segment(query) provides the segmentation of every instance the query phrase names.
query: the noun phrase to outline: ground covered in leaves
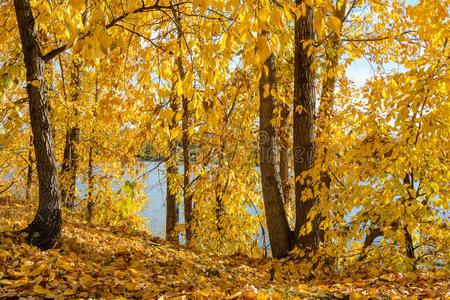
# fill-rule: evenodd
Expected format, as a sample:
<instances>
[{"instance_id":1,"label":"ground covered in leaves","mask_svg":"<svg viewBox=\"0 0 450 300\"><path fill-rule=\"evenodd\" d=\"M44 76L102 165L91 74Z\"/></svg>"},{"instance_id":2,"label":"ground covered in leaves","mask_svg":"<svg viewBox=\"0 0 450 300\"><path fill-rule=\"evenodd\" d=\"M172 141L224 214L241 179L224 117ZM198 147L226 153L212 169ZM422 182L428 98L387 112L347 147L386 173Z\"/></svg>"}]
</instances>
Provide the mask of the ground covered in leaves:
<instances>
[{"instance_id":1,"label":"ground covered in leaves","mask_svg":"<svg viewBox=\"0 0 450 300\"><path fill-rule=\"evenodd\" d=\"M123 228L113 228L88 224L75 214L64 213L63 245L61 249L43 252L23 242L22 238L10 233L22 228L31 220L33 211L29 203L3 198L0 203L0 298L51 298L68 299L72 298L131 299L275 299L328 299L409 298L449 298L449 275L442 271L417 272L409 274L386 274L380 277L364 279L350 275L345 278L305 280L295 279L284 276L273 277L273 264L271 260L253 259L242 256L225 257L214 254L194 252L179 246L173 246L144 232L131 232Z\"/></svg>"}]
</instances>

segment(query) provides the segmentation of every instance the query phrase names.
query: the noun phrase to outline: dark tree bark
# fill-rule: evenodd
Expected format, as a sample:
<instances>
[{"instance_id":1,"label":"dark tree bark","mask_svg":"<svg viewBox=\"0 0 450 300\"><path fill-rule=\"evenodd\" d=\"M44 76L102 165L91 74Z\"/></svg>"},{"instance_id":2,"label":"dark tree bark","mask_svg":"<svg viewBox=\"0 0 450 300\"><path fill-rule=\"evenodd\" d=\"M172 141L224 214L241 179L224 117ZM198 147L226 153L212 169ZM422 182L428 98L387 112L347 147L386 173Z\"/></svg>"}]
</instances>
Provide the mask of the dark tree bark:
<instances>
[{"instance_id":1,"label":"dark tree bark","mask_svg":"<svg viewBox=\"0 0 450 300\"><path fill-rule=\"evenodd\" d=\"M75 124L69 124L66 134L63 162L61 171L62 185L61 191L62 201L63 204L70 209L73 209L75 205L76 189L76 184L78 161L77 147L80 139L80 131L75 120ZM80 71L81 63L74 59L72 64L73 68L71 75L71 81L75 89L71 97L71 101L76 102L80 96L81 92ZM76 109L74 109L75 118L78 113Z\"/></svg>"},{"instance_id":2,"label":"dark tree bark","mask_svg":"<svg viewBox=\"0 0 450 300\"><path fill-rule=\"evenodd\" d=\"M178 176L177 149L177 144L175 139L169 138L169 145L168 154L166 158L166 180L167 184L166 197L166 239L170 241L175 243L179 243L179 239L178 234L176 231L176 226L179 220L179 210L176 197L177 195L176 189L177 183L176 177ZM176 118L176 114L178 110L177 99L173 94L172 96L170 106L174 114L171 121L169 125L169 130L172 131L177 125Z\"/></svg>"},{"instance_id":3,"label":"dark tree bark","mask_svg":"<svg viewBox=\"0 0 450 300\"><path fill-rule=\"evenodd\" d=\"M27 174L26 193L26 198L27 200L31 200L31 194L33 175L33 138L31 134L30 137L30 143L28 151L28 161Z\"/></svg>"},{"instance_id":4,"label":"dark tree bark","mask_svg":"<svg viewBox=\"0 0 450 300\"><path fill-rule=\"evenodd\" d=\"M291 234L284 206L283 196L281 183L276 165L277 164L276 157L276 136L275 129L271 123L274 116L274 104L275 100L270 91L276 88L276 81L275 76L276 70L274 54L273 54L266 60L265 65L268 69L268 75L263 69L259 83L260 103L260 130L259 134L260 152L260 162L262 187L265 211L270 243L273 257L276 258L287 256L292 247L291 240Z\"/></svg>"},{"instance_id":5,"label":"dark tree bark","mask_svg":"<svg viewBox=\"0 0 450 300\"><path fill-rule=\"evenodd\" d=\"M290 175L289 168L290 159L288 125L289 112L289 108L286 103L282 103L281 110L281 121L279 133L280 148L279 151L279 167L281 183L282 185L284 202L288 203L290 199L291 187Z\"/></svg>"},{"instance_id":6,"label":"dark tree bark","mask_svg":"<svg viewBox=\"0 0 450 300\"><path fill-rule=\"evenodd\" d=\"M294 157L295 189L296 217L295 229L294 233L300 247L306 250L308 249L313 251L317 249L320 241L319 222L319 218L311 219L312 229L309 233L300 236L300 230L309 222L308 215L311 210L317 202L317 198L313 197L305 200L300 199L306 189L312 188L309 177L302 183L297 179L305 172L309 170L313 166L315 159L315 92L314 79L315 73L313 69L314 56L312 54L308 55L309 46L304 48L303 42L312 40L314 39L313 16L313 9L306 4L306 15L299 17L295 25L295 55L294 78L294 88L293 135ZM302 0L295 0L298 5L302 3Z\"/></svg>"},{"instance_id":7,"label":"dark tree bark","mask_svg":"<svg viewBox=\"0 0 450 300\"><path fill-rule=\"evenodd\" d=\"M189 120L188 103L188 99L183 96L182 99L183 112L182 121L182 139L183 161L184 172L183 175L183 187L184 209L186 240L187 245L191 241L192 237L193 206L193 200L192 193L190 190L191 185L190 180L190 171L189 148L190 146L188 128L189 130Z\"/></svg>"},{"instance_id":8,"label":"dark tree bark","mask_svg":"<svg viewBox=\"0 0 450 300\"><path fill-rule=\"evenodd\" d=\"M176 198L176 192L174 188L176 184L176 178L178 171L176 162L174 162L175 156L174 150L175 146L171 145L170 148L171 156L166 160L167 188L166 202L167 207L166 220L166 239L172 242L177 243L179 242L178 233L176 233L176 225L178 224L179 216L179 210ZM170 142L171 144L175 144L174 142Z\"/></svg>"},{"instance_id":9,"label":"dark tree bark","mask_svg":"<svg viewBox=\"0 0 450 300\"><path fill-rule=\"evenodd\" d=\"M76 126L68 129L66 133L66 139L64 153L64 158L61 171L62 185L61 191L62 201L65 206L70 209L73 209L75 205L76 188L77 168L77 163L78 159L76 149L79 139L79 130Z\"/></svg>"},{"instance_id":10,"label":"dark tree bark","mask_svg":"<svg viewBox=\"0 0 450 300\"><path fill-rule=\"evenodd\" d=\"M363 247L361 252L358 257L358 261L363 261L367 256L369 248L373 243L376 238L383 235L383 233L381 229L376 225L370 229L364 240Z\"/></svg>"},{"instance_id":11,"label":"dark tree bark","mask_svg":"<svg viewBox=\"0 0 450 300\"><path fill-rule=\"evenodd\" d=\"M415 255L415 250L413 242L413 239L411 234L408 230L407 226L405 226L404 229L404 233L406 246L405 248L407 257L414 260L416 258ZM415 269L415 266L414 267Z\"/></svg>"},{"instance_id":12,"label":"dark tree bark","mask_svg":"<svg viewBox=\"0 0 450 300\"><path fill-rule=\"evenodd\" d=\"M87 206L87 217L88 223L92 221L94 205L93 194L94 184L94 180L93 159L93 146L91 145L89 149L88 158L88 190L87 201L88 199Z\"/></svg>"},{"instance_id":13,"label":"dark tree bark","mask_svg":"<svg viewBox=\"0 0 450 300\"><path fill-rule=\"evenodd\" d=\"M415 260L415 251L412 234L409 232L408 227L406 224L403 229L404 230L405 244L405 248L407 257L413 260ZM414 183L414 171L409 172L411 173L406 174L403 183L406 187L408 189L415 190ZM410 195L408 200L412 200L415 198ZM413 266L414 270L416 268L415 263ZM405 202L404 200L403 203Z\"/></svg>"},{"instance_id":14,"label":"dark tree bark","mask_svg":"<svg viewBox=\"0 0 450 300\"><path fill-rule=\"evenodd\" d=\"M39 187L39 204L37 212L33 221L25 230L28 234L28 239L30 243L37 246L42 249L49 249L60 245L61 214L61 198L58 184L51 126L49 115L49 103L45 79L45 62L41 56L37 33L35 27L35 22L29 0L14 0L14 4L24 57L24 61L26 69L27 89L29 104L30 118L34 144Z\"/></svg>"}]
</instances>

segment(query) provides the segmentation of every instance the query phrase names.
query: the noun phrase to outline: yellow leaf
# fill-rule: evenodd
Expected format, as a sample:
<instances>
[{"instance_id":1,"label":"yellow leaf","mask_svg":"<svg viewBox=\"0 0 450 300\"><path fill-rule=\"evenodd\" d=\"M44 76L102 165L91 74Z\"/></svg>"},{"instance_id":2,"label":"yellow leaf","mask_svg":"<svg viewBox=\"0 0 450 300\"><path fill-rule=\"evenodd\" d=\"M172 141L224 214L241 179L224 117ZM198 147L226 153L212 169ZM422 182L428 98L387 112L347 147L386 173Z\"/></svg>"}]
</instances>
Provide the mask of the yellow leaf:
<instances>
[{"instance_id":1,"label":"yellow leaf","mask_svg":"<svg viewBox=\"0 0 450 300\"><path fill-rule=\"evenodd\" d=\"M28 283L28 279L29 278L26 277L22 278L13 282L13 284L15 287L19 287L27 284Z\"/></svg>"},{"instance_id":2,"label":"yellow leaf","mask_svg":"<svg viewBox=\"0 0 450 300\"><path fill-rule=\"evenodd\" d=\"M319 38L321 38L324 36L325 32L325 23L324 16L321 10L318 10L316 14L313 22L314 28L316 31Z\"/></svg>"},{"instance_id":3,"label":"yellow leaf","mask_svg":"<svg viewBox=\"0 0 450 300\"><path fill-rule=\"evenodd\" d=\"M259 19L263 22L268 22L270 18L270 11L268 7L263 7L259 12Z\"/></svg>"},{"instance_id":4,"label":"yellow leaf","mask_svg":"<svg viewBox=\"0 0 450 300\"><path fill-rule=\"evenodd\" d=\"M134 275L138 275L139 273L136 269L132 268L128 268L129 271Z\"/></svg>"},{"instance_id":5,"label":"yellow leaf","mask_svg":"<svg viewBox=\"0 0 450 300\"><path fill-rule=\"evenodd\" d=\"M40 81L36 79L37 80L34 80L30 82L27 82L33 86L38 87L39 89L40 85Z\"/></svg>"},{"instance_id":6,"label":"yellow leaf","mask_svg":"<svg viewBox=\"0 0 450 300\"><path fill-rule=\"evenodd\" d=\"M267 98L270 94L270 84L266 83L264 86L263 98Z\"/></svg>"},{"instance_id":7,"label":"yellow leaf","mask_svg":"<svg viewBox=\"0 0 450 300\"><path fill-rule=\"evenodd\" d=\"M361 299L363 298L361 294L356 292L352 293L351 292L349 299L352 300Z\"/></svg>"},{"instance_id":8,"label":"yellow leaf","mask_svg":"<svg viewBox=\"0 0 450 300\"><path fill-rule=\"evenodd\" d=\"M82 275L79 280L81 284L82 285L86 287L90 287L92 284L94 280L95 279L90 276L91 275L85 274L86 275Z\"/></svg>"},{"instance_id":9,"label":"yellow leaf","mask_svg":"<svg viewBox=\"0 0 450 300\"><path fill-rule=\"evenodd\" d=\"M276 292L272 294L271 297L272 300L279 300L283 299L283 298L282 294Z\"/></svg>"},{"instance_id":10,"label":"yellow leaf","mask_svg":"<svg viewBox=\"0 0 450 300\"><path fill-rule=\"evenodd\" d=\"M39 285L34 285L33 288L33 292L34 292L40 295L47 295L51 293L51 291L46 289Z\"/></svg>"},{"instance_id":11,"label":"yellow leaf","mask_svg":"<svg viewBox=\"0 0 450 300\"><path fill-rule=\"evenodd\" d=\"M131 282L124 283L126 284L124 285L127 290L132 291L136 290L137 288L138 283L136 282L131 281Z\"/></svg>"},{"instance_id":12,"label":"yellow leaf","mask_svg":"<svg viewBox=\"0 0 450 300\"><path fill-rule=\"evenodd\" d=\"M204 289L200 291L200 294L205 297L207 297L211 294L211 290L207 289Z\"/></svg>"},{"instance_id":13,"label":"yellow leaf","mask_svg":"<svg viewBox=\"0 0 450 300\"><path fill-rule=\"evenodd\" d=\"M56 276L55 272L50 272L48 279L49 282L54 280L55 278L55 274Z\"/></svg>"},{"instance_id":14,"label":"yellow leaf","mask_svg":"<svg viewBox=\"0 0 450 300\"><path fill-rule=\"evenodd\" d=\"M332 31L333 31L337 34L339 34L341 31L341 20L335 16L331 16L328 21L328 24Z\"/></svg>"},{"instance_id":15,"label":"yellow leaf","mask_svg":"<svg viewBox=\"0 0 450 300\"><path fill-rule=\"evenodd\" d=\"M286 16L288 20L289 21L293 21L294 19L294 18L291 12L291 8L289 6L285 5L284 4L283 8Z\"/></svg>"},{"instance_id":16,"label":"yellow leaf","mask_svg":"<svg viewBox=\"0 0 450 300\"><path fill-rule=\"evenodd\" d=\"M33 276L34 276L39 274L46 269L46 265L44 264L40 264L28 275Z\"/></svg>"},{"instance_id":17,"label":"yellow leaf","mask_svg":"<svg viewBox=\"0 0 450 300\"><path fill-rule=\"evenodd\" d=\"M1 279L3 280L0 280L0 284L3 285L13 285L14 283L13 281L5 279Z\"/></svg>"},{"instance_id":18,"label":"yellow leaf","mask_svg":"<svg viewBox=\"0 0 450 300\"><path fill-rule=\"evenodd\" d=\"M65 290L63 294L65 296L69 296L74 295L78 292L76 290L72 289L68 289L66 290Z\"/></svg>"},{"instance_id":19,"label":"yellow leaf","mask_svg":"<svg viewBox=\"0 0 450 300\"><path fill-rule=\"evenodd\" d=\"M263 292L262 292L258 294L256 298L258 300L268 300L270 297L271 296Z\"/></svg>"},{"instance_id":20,"label":"yellow leaf","mask_svg":"<svg viewBox=\"0 0 450 300\"><path fill-rule=\"evenodd\" d=\"M269 67L266 65L263 66L265 76L267 76L268 78L269 74Z\"/></svg>"}]
</instances>

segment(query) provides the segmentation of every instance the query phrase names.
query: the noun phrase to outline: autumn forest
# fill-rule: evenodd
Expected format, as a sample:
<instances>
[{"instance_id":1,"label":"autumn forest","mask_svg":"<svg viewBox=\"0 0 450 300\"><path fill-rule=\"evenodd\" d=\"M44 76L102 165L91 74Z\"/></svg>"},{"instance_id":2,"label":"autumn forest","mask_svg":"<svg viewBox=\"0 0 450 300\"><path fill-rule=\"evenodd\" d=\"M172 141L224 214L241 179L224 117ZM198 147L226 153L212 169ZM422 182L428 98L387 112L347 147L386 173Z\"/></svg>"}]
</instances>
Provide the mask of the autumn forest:
<instances>
[{"instance_id":1,"label":"autumn forest","mask_svg":"<svg viewBox=\"0 0 450 300\"><path fill-rule=\"evenodd\" d=\"M396 299L449 298L450 103L450 1L443 0L0 0L0 298L19 299ZM162 195L149 192L156 168ZM149 204L160 201L162 206L149 215L142 213ZM156 234L148 224L163 227L163 235Z\"/></svg>"}]
</instances>

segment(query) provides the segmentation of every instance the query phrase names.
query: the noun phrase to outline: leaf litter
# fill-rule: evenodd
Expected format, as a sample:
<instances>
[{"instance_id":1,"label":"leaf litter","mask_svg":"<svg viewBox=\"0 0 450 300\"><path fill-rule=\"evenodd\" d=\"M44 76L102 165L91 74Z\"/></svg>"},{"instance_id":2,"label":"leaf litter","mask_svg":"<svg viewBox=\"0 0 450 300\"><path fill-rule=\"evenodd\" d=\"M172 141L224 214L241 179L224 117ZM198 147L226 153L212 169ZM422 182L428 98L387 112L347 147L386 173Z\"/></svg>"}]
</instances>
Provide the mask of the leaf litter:
<instances>
[{"instance_id":1,"label":"leaf litter","mask_svg":"<svg viewBox=\"0 0 450 300\"><path fill-rule=\"evenodd\" d=\"M402 274L396 273L389 273L373 278L363 278L351 274L338 278L308 280L291 276L273 276L273 269L276 264L270 259L255 259L243 255L225 256L217 254L193 251L182 246L173 245L144 231L132 231L127 229L93 225L85 222L80 214L65 212L63 228L63 246L59 249L42 251L27 244L22 236L11 233L25 227L32 217L32 211L29 203L16 200L1 198L0 206L0 298L53 299L256 299L402 299L450 298L448 272L444 270L419 271Z\"/></svg>"}]
</instances>

